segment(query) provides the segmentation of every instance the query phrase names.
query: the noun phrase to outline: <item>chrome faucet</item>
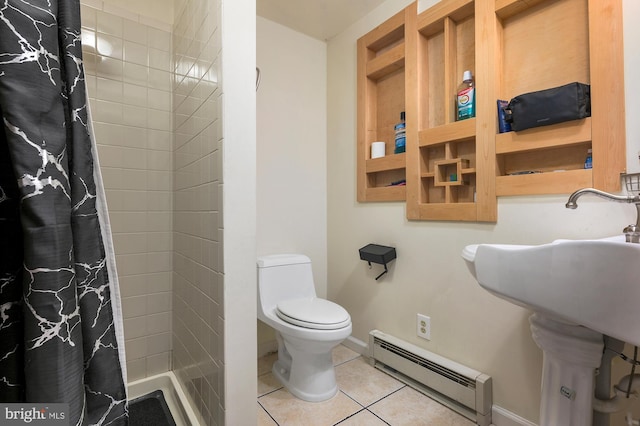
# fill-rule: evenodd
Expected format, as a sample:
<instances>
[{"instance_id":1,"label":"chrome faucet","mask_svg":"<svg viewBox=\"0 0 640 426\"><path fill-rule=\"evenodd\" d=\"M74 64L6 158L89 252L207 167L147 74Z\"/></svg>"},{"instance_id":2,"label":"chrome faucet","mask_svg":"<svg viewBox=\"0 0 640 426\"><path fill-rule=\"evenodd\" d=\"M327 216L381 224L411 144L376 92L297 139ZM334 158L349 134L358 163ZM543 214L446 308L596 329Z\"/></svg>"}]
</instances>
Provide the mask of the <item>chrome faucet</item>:
<instances>
[{"instance_id":1,"label":"chrome faucet","mask_svg":"<svg viewBox=\"0 0 640 426\"><path fill-rule=\"evenodd\" d=\"M636 222L637 223L629 225L623 229L623 233L625 234L626 242L636 243L640 243L640 195L632 196L623 196L611 194L594 188L583 188L571 194L565 206L566 208L575 209L578 207L577 203L577 199L586 194L592 194L602 198L617 202L626 203L634 203L637 211Z\"/></svg>"}]
</instances>

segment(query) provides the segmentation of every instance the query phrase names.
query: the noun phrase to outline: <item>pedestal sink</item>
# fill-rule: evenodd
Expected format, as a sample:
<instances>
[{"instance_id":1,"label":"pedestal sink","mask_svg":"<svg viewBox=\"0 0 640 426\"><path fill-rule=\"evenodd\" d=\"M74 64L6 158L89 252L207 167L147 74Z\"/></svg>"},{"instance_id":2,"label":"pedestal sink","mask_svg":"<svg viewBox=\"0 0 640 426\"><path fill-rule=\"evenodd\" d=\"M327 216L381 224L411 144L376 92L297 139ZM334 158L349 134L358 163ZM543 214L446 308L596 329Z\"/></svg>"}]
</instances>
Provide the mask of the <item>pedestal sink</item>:
<instances>
[{"instance_id":1,"label":"pedestal sink","mask_svg":"<svg viewBox=\"0 0 640 426\"><path fill-rule=\"evenodd\" d=\"M594 240L560 240L538 246L481 244L466 246L461 255L480 286L496 296L533 311L530 321L533 338L543 351L542 396L540 426L591 426L595 370L600 364L603 346L603 334L636 345L640 344L640 244L626 243L624 235Z\"/></svg>"}]
</instances>

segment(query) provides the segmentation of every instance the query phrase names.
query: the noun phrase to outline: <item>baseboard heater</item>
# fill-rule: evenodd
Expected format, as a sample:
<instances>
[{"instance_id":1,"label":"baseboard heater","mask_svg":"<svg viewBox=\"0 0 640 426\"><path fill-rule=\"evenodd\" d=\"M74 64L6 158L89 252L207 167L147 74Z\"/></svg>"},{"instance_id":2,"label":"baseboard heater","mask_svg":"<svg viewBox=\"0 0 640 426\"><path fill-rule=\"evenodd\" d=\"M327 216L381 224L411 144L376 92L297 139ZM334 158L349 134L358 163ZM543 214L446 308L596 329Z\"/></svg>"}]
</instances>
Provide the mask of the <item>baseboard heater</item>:
<instances>
[{"instance_id":1,"label":"baseboard heater","mask_svg":"<svg viewBox=\"0 0 640 426\"><path fill-rule=\"evenodd\" d=\"M370 361L373 366L398 379L475 422L480 426L487 426L491 425L492 393L492 378L487 375L377 330L369 332L369 341Z\"/></svg>"}]
</instances>

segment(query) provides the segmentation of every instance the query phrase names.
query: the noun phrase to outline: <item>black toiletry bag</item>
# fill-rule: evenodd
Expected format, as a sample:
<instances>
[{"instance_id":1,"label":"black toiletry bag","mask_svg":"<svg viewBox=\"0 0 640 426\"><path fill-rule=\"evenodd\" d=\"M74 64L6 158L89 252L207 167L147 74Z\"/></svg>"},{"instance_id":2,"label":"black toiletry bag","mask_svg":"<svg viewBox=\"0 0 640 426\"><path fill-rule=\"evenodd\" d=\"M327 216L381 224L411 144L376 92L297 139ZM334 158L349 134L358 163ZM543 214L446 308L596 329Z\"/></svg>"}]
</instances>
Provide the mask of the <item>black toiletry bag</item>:
<instances>
[{"instance_id":1,"label":"black toiletry bag","mask_svg":"<svg viewBox=\"0 0 640 426\"><path fill-rule=\"evenodd\" d=\"M504 108L506 121L511 124L512 130L518 131L530 128L554 124L567 121L585 118L591 116L590 85L575 82L569 84L545 90L523 94L511 99L508 105Z\"/></svg>"}]
</instances>

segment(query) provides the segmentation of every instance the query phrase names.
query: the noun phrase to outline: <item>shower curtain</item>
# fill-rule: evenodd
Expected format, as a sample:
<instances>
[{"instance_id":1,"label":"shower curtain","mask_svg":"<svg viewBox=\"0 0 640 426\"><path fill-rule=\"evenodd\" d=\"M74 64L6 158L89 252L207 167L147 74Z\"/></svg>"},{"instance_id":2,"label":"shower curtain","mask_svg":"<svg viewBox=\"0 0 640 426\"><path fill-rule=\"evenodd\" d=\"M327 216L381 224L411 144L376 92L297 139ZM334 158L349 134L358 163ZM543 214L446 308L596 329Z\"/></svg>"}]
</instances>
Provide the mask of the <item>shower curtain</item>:
<instances>
[{"instance_id":1,"label":"shower curtain","mask_svg":"<svg viewBox=\"0 0 640 426\"><path fill-rule=\"evenodd\" d=\"M78 0L0 0L0 115L3 123L0 132L0 403L69 403L69 425L126 425L128 421L124 372L121 320L119 313L119 296L113 260L109 233L101 207L103 193L98 168L92 154L94 148L90 130L80 39L80 9Z\"/></svg>"}]
</instances>

